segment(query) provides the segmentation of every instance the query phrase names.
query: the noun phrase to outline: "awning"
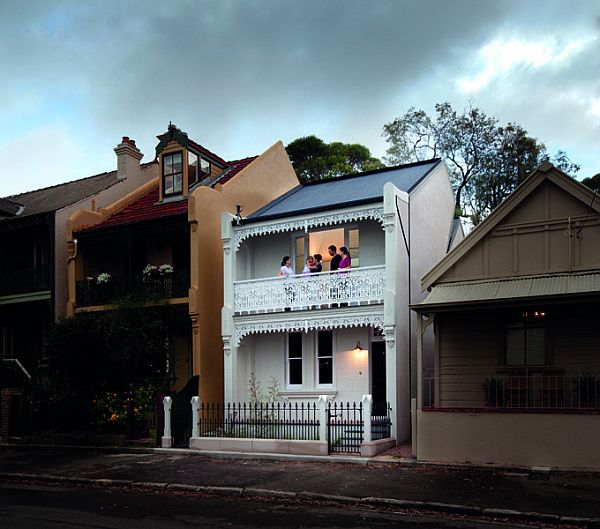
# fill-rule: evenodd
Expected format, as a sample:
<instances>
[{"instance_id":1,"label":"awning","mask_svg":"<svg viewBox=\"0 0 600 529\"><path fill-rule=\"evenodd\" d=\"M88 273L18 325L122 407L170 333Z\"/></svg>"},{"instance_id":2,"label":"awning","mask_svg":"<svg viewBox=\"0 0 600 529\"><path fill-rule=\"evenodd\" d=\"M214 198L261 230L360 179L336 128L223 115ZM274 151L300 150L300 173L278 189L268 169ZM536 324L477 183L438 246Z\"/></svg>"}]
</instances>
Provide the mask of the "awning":
<instances>
[{"instance_id":1,"label":"awning","mask_svg":"<svg viewBox=\"0 0 600 529\"><path fill-rule=\"evenodd\" d=\"M523 299L592 294L600 294L600 272L598 273L568 274L559 274L539 276L532 276L502 280L475 281L451 283L444 283L435 285L424 301L411 307L419 311L434 307L461 304L478 304L476 303L507 301Z\"/></svg>"}]
</instances>

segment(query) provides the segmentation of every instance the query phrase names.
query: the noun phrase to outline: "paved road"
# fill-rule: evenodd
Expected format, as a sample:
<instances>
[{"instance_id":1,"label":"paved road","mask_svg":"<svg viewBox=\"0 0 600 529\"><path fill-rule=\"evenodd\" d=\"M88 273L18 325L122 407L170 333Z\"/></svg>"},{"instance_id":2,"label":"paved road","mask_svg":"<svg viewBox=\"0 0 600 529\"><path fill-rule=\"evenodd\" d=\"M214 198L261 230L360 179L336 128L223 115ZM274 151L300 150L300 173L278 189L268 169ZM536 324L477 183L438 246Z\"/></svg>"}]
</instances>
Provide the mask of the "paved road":
<instances>
[{"instance_id":1,"label":"paved road","mask_svg":"<svg viewBox=\"0 0 600 529\"><path fill-rule=\"evenodd\" d=\"M321 528L334 529L383 529L387 528L410 529L498 529L518 526L513 523L506 525L481 523L457 518L427 517L383 511L333 507L316 503L310 504L285 501L263 501L208 497L199 495L131 492L97 488L79 488L71 486L45 486L4 483L0 485L0 526L4 529L184 529L203 528L226 529L281 529Z\"/></svg>"}]
</instances>

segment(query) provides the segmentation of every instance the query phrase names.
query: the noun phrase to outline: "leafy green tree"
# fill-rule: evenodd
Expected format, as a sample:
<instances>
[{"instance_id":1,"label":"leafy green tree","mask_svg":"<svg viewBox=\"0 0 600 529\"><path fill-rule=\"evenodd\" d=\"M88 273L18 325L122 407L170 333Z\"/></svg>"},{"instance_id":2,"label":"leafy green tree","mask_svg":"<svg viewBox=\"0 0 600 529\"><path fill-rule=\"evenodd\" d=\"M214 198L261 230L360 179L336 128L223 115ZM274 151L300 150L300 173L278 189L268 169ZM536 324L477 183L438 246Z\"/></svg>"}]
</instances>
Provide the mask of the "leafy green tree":
<instances>
[{"instance_id":1,"label":"leafy green tree","mask_svg":"<svg viewBox=\"0 0 600 529\"><path fill-rule=\"evenodd\" d=\"M571 162L564 151L558 151L551 159L544 144L533 138L518 124L510 123L505 126L500 126L497 119L472 106L459 113L448 102L435 105L435 116L431 117L422 110L411 108L404 114L383 127L383 136L390 145L387 151L386 162L393 164L404 163L440 157L446 160L455 193L455 210L458 215L469 214L474 224L478 224L514 190L542 161L550 159L560 170L572 174L579 170L579 166Z\"/></svg>"},{"instance_id":2,"label":"leafy green tree","mask_svg":"<svg viewBox=\"0 0 600 529\"><path fill-rule=\"evenodd\" d=\"M302 182L314 181L381 168L385 166L379 159L372 157L368 148L359 144L347 144L339 142L326 143L315 135L298 138L287 145L286 149L297 175Z\"/></svg>"}]
</instances>

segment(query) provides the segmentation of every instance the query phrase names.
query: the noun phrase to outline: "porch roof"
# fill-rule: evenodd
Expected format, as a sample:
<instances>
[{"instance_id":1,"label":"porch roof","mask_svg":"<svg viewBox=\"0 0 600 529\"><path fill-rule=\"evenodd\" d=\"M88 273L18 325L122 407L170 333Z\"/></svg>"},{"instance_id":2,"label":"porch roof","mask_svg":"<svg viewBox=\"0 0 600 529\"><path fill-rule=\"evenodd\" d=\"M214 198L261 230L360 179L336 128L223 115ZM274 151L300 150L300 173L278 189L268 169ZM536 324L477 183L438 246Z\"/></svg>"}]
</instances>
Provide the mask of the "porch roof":
<instances>
[{"instance_id":1,"label":"porch roof","mask_svg":"<svg viewBox=\"0 0 600 529\"><path fill-rule=\"evenodd\" d=\"M415 310L421 312L437 308L457 308L461 305L471 305L484 303L508 301L527 301L538 298L541 302L545 299L581 295L600 295L600 271L598 272L571 274L553 274L522 277L517 278L447 283L435 285L425 300L418 304L410 306Z\"/></svg>"}]
</instances>

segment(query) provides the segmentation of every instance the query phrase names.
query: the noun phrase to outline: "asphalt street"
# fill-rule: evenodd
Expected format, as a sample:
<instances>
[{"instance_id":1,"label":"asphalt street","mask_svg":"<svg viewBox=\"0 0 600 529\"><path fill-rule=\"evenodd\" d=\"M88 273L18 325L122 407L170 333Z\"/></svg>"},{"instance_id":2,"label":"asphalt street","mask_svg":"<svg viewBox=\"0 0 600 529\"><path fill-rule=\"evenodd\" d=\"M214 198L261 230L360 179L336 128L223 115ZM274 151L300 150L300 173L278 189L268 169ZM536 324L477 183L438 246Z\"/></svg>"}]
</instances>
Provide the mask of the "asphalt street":
<instances>
[{"instance_id":1,"label":"asphalt street","mask_svg":"<svg viewBox=\"0 0 600 529\"><path fill-rule=\"evenodd\" d=\"M505 527L521 527L513 522L509 524L480 522L455 517L425 516L395 512L391 509L384 511L332 506L319 502L266 501L208 497L196 494L172 494L61 486L47 486L3 483L0 487L0 526L4 529L174 529L206 528L223 529L318 528L337 529L381 529L390 528L409 529L497 529Z\"/></svg>"}]
</instances>

